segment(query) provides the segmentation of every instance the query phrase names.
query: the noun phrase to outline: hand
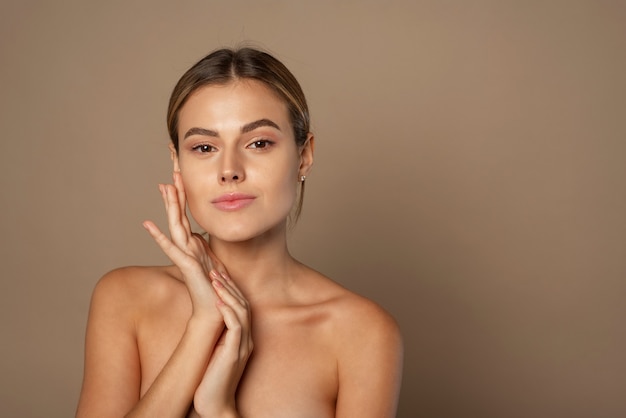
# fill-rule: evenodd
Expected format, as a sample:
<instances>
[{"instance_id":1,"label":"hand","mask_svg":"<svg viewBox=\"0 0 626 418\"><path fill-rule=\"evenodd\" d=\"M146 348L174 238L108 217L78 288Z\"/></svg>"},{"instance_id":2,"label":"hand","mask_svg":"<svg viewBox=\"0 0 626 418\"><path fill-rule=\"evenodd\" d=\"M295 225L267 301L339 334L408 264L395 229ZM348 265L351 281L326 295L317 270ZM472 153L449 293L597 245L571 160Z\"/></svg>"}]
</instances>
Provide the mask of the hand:
<instances>
[{"instance_id":1,"label":"hand","mask_svg":"<svg viewBox=\"0 0 626 418\"><path fill-rule=\"evenodd\" d=\"M216 305L224 320L226 327L212 354L204 376L194 395L194 409L200 416L209 417L219 417L223 416L234 417L238 416L236 409L235 394L240 380L253 349L251 330L251 315L248 303L233 281L227 277L221 278L213 274L213 286L219 298Z\"/></svg>"},{"instance_id":2,"label":"hand","mask_svg":"<svg viewBox=\"0 0 626 418\"><path fill-rule=\"evenodd\" d=\"M197 316L205 314L215 317L215 304L218 299L210 284L210 272L215 271L223 276L228 275L223 265L214 255L210 249L207 241L198 234L191 232L190 224L186 214L186 198L180 173L175 172L173 176L174 185L159 184L159 187L166 209L171 239L161 232L153 222L147 221L143 224L156 242L173 263L179 267L190 294L193 308L193 314Z\"/></svg>"}]
</instances>

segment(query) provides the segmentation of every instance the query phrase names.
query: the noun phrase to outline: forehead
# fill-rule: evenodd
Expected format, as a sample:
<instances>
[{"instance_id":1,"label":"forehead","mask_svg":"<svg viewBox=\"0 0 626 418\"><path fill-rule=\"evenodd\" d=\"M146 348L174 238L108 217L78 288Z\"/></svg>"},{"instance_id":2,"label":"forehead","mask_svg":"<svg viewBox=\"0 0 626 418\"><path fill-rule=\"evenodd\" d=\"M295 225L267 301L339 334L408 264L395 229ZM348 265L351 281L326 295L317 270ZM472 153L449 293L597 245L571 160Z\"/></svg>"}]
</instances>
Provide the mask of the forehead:
<instances>
[{"instance_id":1,"label":"forehead","mask_svg":"<svg viewBox=\"0 0 626 418\"><path fill-rule=\"evenodd\" d=\"M179 115L179 133L193 126L215 129L238 129L243 125L252 121L263 119L268 119L278 124L281 130L289 131L291 126L287 106L285 102L280 96L264 83L253 79L239 79L226 84L202 86L191 94L181 109Z\"/></svg>"}]
</instances>

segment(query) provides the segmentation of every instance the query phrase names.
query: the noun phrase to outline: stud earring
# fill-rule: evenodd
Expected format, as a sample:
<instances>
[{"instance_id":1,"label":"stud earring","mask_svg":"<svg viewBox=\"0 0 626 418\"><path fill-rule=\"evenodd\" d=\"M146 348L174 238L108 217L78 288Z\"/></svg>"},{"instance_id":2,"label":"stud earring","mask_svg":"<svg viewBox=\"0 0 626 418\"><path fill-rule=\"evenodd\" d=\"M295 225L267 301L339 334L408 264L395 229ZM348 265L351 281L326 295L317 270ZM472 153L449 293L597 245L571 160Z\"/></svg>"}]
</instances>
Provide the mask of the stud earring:
<instances>
[{"instance_id":1,"label":"stud earring","mask_svg":"<svg viewBox=\"0 0 626 418\"><path fill-rule=\"evenodd\" d=\"M303 175L300 177L300 181L303 182L305 181L306 177L307 176Z\"/></svg>"}]
</instances>

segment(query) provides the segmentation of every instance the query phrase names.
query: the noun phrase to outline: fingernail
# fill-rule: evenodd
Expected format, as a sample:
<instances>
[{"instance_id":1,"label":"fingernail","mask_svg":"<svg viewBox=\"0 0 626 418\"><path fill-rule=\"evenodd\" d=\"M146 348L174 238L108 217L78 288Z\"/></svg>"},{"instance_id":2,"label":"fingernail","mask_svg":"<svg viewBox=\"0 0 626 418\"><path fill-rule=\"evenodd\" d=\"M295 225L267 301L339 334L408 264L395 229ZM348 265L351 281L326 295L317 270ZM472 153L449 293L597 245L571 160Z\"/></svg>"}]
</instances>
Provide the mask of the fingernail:
<instances>
[{"instance_id":1,"label":"fingernail","mask_svg":"<svg viewBox=\"0 0 626 418\"><path fill-rule=\"evenodd\" d=\"M212 278L217 279L219 278L218 272L214 271L216 270L211 270L209 274Z\"/></svg>"},{"instance_id":2,"label":"fingernail","mask_svg":"<svg viewBox=\"0 0 626 418\"><path fill-rule=\"evenodd\" d=\"M222 283L217 280L213 280L212 282L213 286L219 288L223 287Z\"/></svg>"}]
</instances>

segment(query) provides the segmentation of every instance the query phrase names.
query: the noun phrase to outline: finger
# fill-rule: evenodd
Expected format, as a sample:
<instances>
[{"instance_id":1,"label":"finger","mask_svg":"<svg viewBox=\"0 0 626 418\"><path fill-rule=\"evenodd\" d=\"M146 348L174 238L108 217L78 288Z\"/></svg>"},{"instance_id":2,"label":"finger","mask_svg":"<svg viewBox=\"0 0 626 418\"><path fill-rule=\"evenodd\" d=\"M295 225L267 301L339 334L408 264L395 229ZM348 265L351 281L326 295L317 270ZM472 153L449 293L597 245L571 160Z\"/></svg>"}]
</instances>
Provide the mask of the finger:
<instances>
[{"instance_id":1,"label":"finger","mask_svg":"<svg viewBox=\"0 0 626 418\"><path fill-rule=\"evenodd\" d=\"M222 278L228 277L228 273L224 265L215 255L211 249L207 241L199 234L195 234L203 241L204 247L205 252L209 258L212 266L212 270L215 270Z\"/></svg>"},{"instance_id":2,"label":"finger","mask_svg":"<svg viewBox=\"0 0 626 418\"><path fill-rule=\"evenodd\" d=\"M241 293L238 289L232 287L233 283L234 282L226 280L219 276L214 271L211 275L211 279L213 280L215 286L219 289L224 289L224 293L226 297L232 298L233 302L228 304L237 303L241 307L246 310L248 309L248 303L245 297Z\"/></svg>"},{"instance_id":3,"label":"finger","mask_svg":"<svg viewBox=\"0 0 626 418\"><path fill-rule=\"evenodd\" d=\"M206 289L212 294L217 293L206 286L207 278L201 266L194 257L187 254L176 245L151 221L145 221L143 225L153 238L157 244L173 263L177 265L182 271L187 272L183 276L186 284L190 291L191 296L198 295L203 295L205 296L197 296L201 298L207 296Z\"/></svg>"},{"instance_id":4,"label":"finger","mask_svg":"<svg viewBox=\"0 0 626 418\"><path fill-rule=\"evenodd\" d=\"M246 350L251 351L252 345L251 323L249 315L247 312L238 312L237 306L230 306L221 299L220 298L216 304L218 309L222 314L225 326L228 331L226 335L234 333L238 333L238 338L237 342L242 350Z\"/></svg>"},{"instance_id":5,"label":"finger","mask_svg":"<svg viewBox=\"0 0 626 418\"><path fill-rule=\"evenodd\" d=\"M222 283L225 287L229 289L230 292L237 296L240 300L242 304L247 304L247 301L245 297L234 281L227 275L226 276L222 275L221 276L223 277L220 277Z\"/></svg>"},{"instance_id":6,"label":"finger","mask_svg":"<svg viewBox=\"0 0 626 418\"><path fill-rule=\"evenodd\" d=\"M167 212L168 208L168 200L166 196L165 187L165 185L163 184L158 184L158 188L162 198L166 212Z\"/></svg>"},{"instance_id":7,"label":"finger","mask_svg":"<svg viewBox=\"0 0 626 418\"><path fill-rule=\"evenodd\" d=\"M250 333L250 328L248 322L242 322L234 310L229 306L223 303L218 302L217 305L218 309L222 314L227 331L225 335L223 348L232 356L236 355L238 360L243 359L245 362L249 357L253 349L253 345Z\"/></svg>"},{"instance_id":8,"label":"finger","mask_svg":"<svg viewBox=\"0 0 626 418\"><path fill-rule=\"evenodd\" d=\"M190 257L186 254L177 246L151 221L145 221L143 224L144 228L148 231L157 244L170 259L173 262L177 265L188 265Z\"/></svg>"},{"instance_id":9,"label":"finger","mask_svg":"<svg viewBox=\"0 0 626 418\"><path fill-rule=\"evenodd\" d=\"M216 273L213 279L220 279L223 285L228 287L230 291L237 295L238 297L244 301L246 300L243 294L232 279L228 274L225 268L220 261L216 259L220 266L224 268L223 270L219 268L215 268ZM213 253L208 248L208 252L211 256Z\"/></svg>"},{"instance_id":10,"label":"finger","mask_svg":"<svg viewBox=\"0 0 626 418\"><path fill-rule=\"evenodd\" d=\"M166 202L168 225L171 237L173 242L182 249L186 248L189 239L189 235L185 229L181 222L181 216L179 203L175 187L171 185L163 185L164 195Z\"/></svg>"},{"instance_id":11,"label":"finger","mask_svg":"<svg viewBox=\"0 0 626 418\"><path fill-rule=\"evenodd\" d=\"M177 191L178 202L179 206L179 210L181 214L181 223L189 235L191 233L191 229L189 221L187 217L186 210L186 197L182 180L182 178L179 172L174 172L173 175L174 185Z\"/></svg>"},{"instance_id":12,"label":"finger","mask_svg":"<svg viewBox=\"0 0 626 418\"><path fill-rule=\"evenodd\" d=\"M231 302L229 305L233 310L243 328L245 335L242 339L242 346L245 344L249 345L251 351L252 344L251 325L251 311L248 303L244 296L236 293L234 288L231 285L235 286L233 281L225 281L221 279L216 279L213 284L220 299L224 303ZM224 290L220 294L220 289Z\"/></svg>"},{"instance_id":13,"label":"finger","mask_svg":"<svg viewBox=\"0 0 626 418\"><path fill-rule=\"evenodd\" d=\"M250 322L250 314L248 304L245 299L240 298L227 287L225 285L221 279L213 279L212 284L219 298L235 312L241 322L248 323Z\"/></svg>"}]
</instances>

